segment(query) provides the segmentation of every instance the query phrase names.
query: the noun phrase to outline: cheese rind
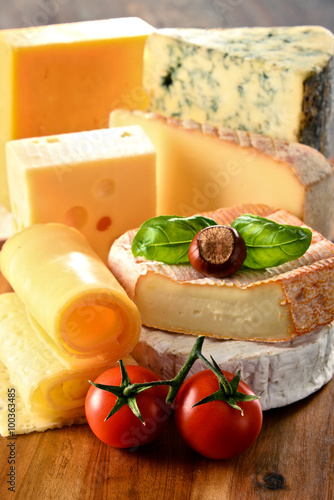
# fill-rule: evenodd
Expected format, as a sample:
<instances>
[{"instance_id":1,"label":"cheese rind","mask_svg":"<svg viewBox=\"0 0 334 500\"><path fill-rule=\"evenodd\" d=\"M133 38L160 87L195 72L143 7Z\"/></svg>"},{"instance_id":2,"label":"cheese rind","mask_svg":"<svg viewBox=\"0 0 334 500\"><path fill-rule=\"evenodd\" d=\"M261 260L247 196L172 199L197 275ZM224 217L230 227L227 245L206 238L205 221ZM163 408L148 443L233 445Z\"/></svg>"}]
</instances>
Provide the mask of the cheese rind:
<instances>
[{"instance_id":1,"label":"cheese rind","mask_svg":"<svg viewBox=\"0 0 334 500\"><path fill-rule=\"evenodd\" d=\"M157 152L157 213L188 216L199 212L213 210L244 203L262 203L289 211L329 239L332 237L334 216L334 183L333 168L321 153L307 146L295 143L289 143L261 135L201 124L188 120L167 119L155 114L138 111L116 110L110 114L110 126L141 125L151 140Z\"/></svg>"},{"instance_id":2,"label":"cheese rind","mask_svg":"<svg viewBox=\"0 0 334 500\"><path fill-rule=\"evenodd\" d=\"M263 410L285 406L300 400L312 394L330 381L334 374L334 325L331 323L289 341L269 345L262 342L254 342L221 340L209 338L205 339L202 350L203 355L209 360L211 354L221 368L235 374L240 370L242 380L246 382L260 398L260 402ZM140 339L132 353L139 365L148 367L163 379L170 380L176 375L185 362L194 344L194 337L142 327ZM189 372L189 376L207 367L198 359Z\"/></svg>"},{"instance_id":3,"label":"cheese rind","mask_svg":"<svg viewBox=\"0 0 334 500\"><path fill-rule=\"evenodd\" d=\"M22 138L91 130L106 127L110 110L117 107L127 107L131 109L147 109L148 97L142 86L142 65L144 45L148 34L152 33L154 28L139 18L129 17L16 29L0 30L0 177L0 202L9 207L9 201L6 177L4 145L7 141Z\"/></svg>"},{"instance_id":4,"label":"cheese rind","mask_svg":"<svg viewBox=\"0 0 334 500\"><path fill-rule=\"evenodd\" d=\"M286 340L311 331L319 326L328 324L334 320L334 244L324 238L313 230L312 244L302 257L277 267L260 270L242 270L227 278L221 279L204 277L189 265L179 265L171 266L156 262L134 257L131 251L131 243L136 231L131 230L117 240L111 248L109 256L109 266L115 276L138 307L144 325L170 331L199 334L223 338L274 341ZM244 205L205 214L215 219L219 224L228 225L238 216L247 213L263 216L282 224L303 225L300 220L283 210L274 210L269 207L256 205Z\"/></svg>"},{"instance_id":5,"label":"cheese rind","mask_svg":"<svg viewBox=\"0 0 334 500\"><path fill-rule=\"evenodd\" d=\"M5 243L0 254L1 271L27 308L29 318L32 325L41 337L50 344L63 360L65 356L69 358L99 359L100 364L116 361L131 351L139 337L141 322L138 310L108 269L94 252L80 232L65 225L49 223L33 225L14 235Z\"/></svg>"},{"instance_id":6,"label":"cheese rind","mask_svg":"<svg viewBox=\"0 0 334 500\"><path fill-rule=\"evenodd\" d=\"M106 129L11 141L6 144L8 180L12 211L14 215L17 230L39 223L58 222L75 227L81 231L97 254L106 262L112 241L127 230L138 226L147 219L156 215L156 155L152 144L141 128L136 126Z\"/></svg>"},{"instance_id":7,"label":"cheese rind","mask_svg":"<svg viewBox=\"0 0 334 500\"><path fill-rule=\"evenodd\" d=\"M303 142L324 153L328 153L329 127L333 89L333 71L334 37L330 31L320 26L214 29L210 30L169 28L159 30L149 36L145 48L143 81L150 98L150 110L166 116L171 116L269 135L285 140Z\"/></svg>"}]
</instances>

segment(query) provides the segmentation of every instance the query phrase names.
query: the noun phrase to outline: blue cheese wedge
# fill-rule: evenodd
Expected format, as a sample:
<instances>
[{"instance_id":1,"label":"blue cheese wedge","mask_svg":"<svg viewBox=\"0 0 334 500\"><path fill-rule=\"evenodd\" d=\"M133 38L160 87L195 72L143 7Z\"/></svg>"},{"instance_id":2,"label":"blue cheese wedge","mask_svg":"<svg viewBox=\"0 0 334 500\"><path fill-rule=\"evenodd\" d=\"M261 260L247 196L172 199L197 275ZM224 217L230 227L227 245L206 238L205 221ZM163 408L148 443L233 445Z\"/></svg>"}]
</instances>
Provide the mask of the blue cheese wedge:
<instances>
[{"instance_id":1,"label":"blue cheese wedge","mask_svg":"<svg viewBox=\"0 0 334 500\"><path fill-rule=\"evenodd\" d=\"M241 377L254 391L260 398L262 409L267 410L288 405L309 396L319 389L331 379L334 374L334 324L332 323L289 341L269 345L265 342L227 341L206 338L202 351L208 360L211 354L221 368L234 373L241 370ZM163 379L172 379L183 365L194 344L194 337L143 327L139 342L131 354L138 363L151 369ZM197 360L190 371L190 375L207 367L201 361Z\"/></svg>"},{"instance_id":2,"label":"blue cheese wedge","mask_svg":"<svg viewBox=\"0 0 334 500\"><path fill-rule=\"evenodd\" d=\"M334 38L331 32L319 26L213 29L162 29L148 36L144 57L144 86L150 96L150 110L167 116L194 120L198 122L261 133L285 140L307 144L326 154L328 150L330 112L333 89L333 68Z\"/></svg>"},{"instance_id":3,"label":"blue cheese wedge","mask_svg":"<svg viewBox=\"0 0 334 500\"><path fill-rule=\"evenodd\" d=\"M109 267L138 308L144 325L169 331L206 335L222 339L253 340L272 342L279 341L286 341L296 336L304 335L318 327L331 323L334 319L334 244L324 238L314 230L311 246L303 256L280 266L261 270L241 270L228 278L222 279L205 277L189 265L170 265L134 257L131 251L131 243L136 231L132 230L126 233L113 243L109 255ZM220 224L228 225L241 214L249 213L266 217L282 224L302 225L301 221L284 210L275 210L263 205L243 205L237 207L206 213Z\"/></svg>"}]
</instances>

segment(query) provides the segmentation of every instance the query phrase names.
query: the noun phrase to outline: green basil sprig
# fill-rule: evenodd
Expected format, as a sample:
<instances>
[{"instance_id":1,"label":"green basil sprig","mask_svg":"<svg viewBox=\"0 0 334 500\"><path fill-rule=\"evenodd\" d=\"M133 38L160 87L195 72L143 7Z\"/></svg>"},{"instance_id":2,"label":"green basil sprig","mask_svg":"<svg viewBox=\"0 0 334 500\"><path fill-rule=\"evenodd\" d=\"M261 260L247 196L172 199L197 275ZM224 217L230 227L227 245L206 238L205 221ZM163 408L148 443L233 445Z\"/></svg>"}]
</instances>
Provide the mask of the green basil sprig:
<instances>
[{"instance_id":1,"label":"green basil sprig","mask_svg":"<svg viewBox=\"0 0 334 500\"><path fill-rule=\"evenodd\" d=\"M310 229L302 227L289 225L279 224L268 219L253 215L246 214L235 219L231 225L240 233L245 242L247 250L247 257L242 266L254 269L259 269L278 266L287 262L301 257L307 250L311 243L312 237L312 233Z\"/></svg>"},{"instance_id":2,"label":"green basil sprig","mask_svg":"<svg viewBox=\"0 0 334 500\"><path fill-rule=\"evenodd\" d=\"M131 249L135 257L141 256L149 260L154 260L168 264L184 264L189 262L188 255L189 246L194 236L202 229L209 226L217 225L217 222L211 218L197 215L189 217L163 215L149 219L141 225L133 240Z\"/></svg>"}]
</instances>

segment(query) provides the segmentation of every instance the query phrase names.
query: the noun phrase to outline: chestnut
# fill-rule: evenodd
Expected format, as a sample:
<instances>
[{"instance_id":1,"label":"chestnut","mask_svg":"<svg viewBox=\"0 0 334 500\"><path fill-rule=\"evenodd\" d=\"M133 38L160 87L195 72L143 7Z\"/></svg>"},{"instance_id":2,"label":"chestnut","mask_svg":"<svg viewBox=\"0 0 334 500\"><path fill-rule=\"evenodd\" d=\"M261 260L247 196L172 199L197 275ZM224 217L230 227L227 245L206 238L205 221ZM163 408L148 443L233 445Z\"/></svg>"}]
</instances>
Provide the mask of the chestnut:
<instances>
[{"instance_id":1,"label":"chestnut","mask_svg":"<svg viewBox=\"0 0 334 500\"><path fill-rule=\"evenodd\" d=\"M245 243L242 237L237 230L229 226L217 225L207 227L198 232L193 239L190 245L188 253L189 260L191 264L197 271L206 276L221 278L229 276L236 272L242 265L246 258L247 252Z\"/></svg>"}]
</instances>

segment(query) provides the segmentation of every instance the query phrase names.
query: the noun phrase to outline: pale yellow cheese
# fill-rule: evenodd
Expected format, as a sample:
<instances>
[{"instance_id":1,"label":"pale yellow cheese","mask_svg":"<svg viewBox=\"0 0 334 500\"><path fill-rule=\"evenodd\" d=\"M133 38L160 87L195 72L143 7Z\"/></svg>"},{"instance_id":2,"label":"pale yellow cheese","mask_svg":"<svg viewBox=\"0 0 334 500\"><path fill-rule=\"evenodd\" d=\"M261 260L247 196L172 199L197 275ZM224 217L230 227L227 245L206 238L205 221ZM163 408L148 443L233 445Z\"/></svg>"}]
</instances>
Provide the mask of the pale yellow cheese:
<instances>
[{"instance_id":1,"label":"pale yellow cheese","mask_svg":"<svg viewBox=\"0 0 334 500\"><path fill-rule=\"evenodd\" d=\"M334 213L334 180L332 167L322 154L310 147L295 143L289 143L261 135L204 125L188 120L166 119L158 115L138 111L116 110L111 113L110 126L141 125L154 144L157 154L157 210L159 214L174 214L188 216L196 213L244 203L262 203L289 211L328 238L332 236Z\"/></svg>"},{"instance_id":2,"label":"pale yellow cheese","mask_svg":"<svg viewBox=\"0 0 334 500\"><path fill-rule=\"evenodd\" d=\"M312 243L308 251L300 258L277 267L260 270L244 269L225 279L211 278L205 277L189 265L169 265L134 257L131 251L131 243L136 231L132 229L113 243L109 256L109 267L138 307L144 325L170 331L207 335L212 337L266 341L287 340L295 336L307 333L319 326L328 324L334 320L334 244L324 238L314 230ZM283 224L302 225L300 220L283 210L275 210L263 205L243 205L237 207L206 213L220 224L229 225L238 216L245 213L251 213L266 217Z\"/></svg>"},{"instance_id":3,"label":"pale yellow cheese","mask_svg":"<svg viewBox=\"0 0 334 500\"><path fill-rule=\"evenodd\" d=\"M75 227L83 233L94 250L106 262L112 241L127 230L138 226L147 219L156 215L156 156L152 144L141 128L137 126L115 128L36 138L21 139L7 143L7 159L8 179L12 210L18 230L35 223L59 222Z\"/></svg>"},{"instance_id":4,"label":"pale yellow cheese","mask_svg":"<svg viewBox=\"0 0 334 500\"><path fill-rule=\"evenodd\" d=\"M153 32L154 28L141 19L128 17L102 20L5 30L0 30L0 202L9 207L9 201L6 177L4 144L10 140L22 138L106 128L110 110L122 106L131 109L146 109L148 102L147 95L142 86L142 65L144 45L148 34Z\"/></svg>"},{"instance_id":5,"label":"pale yellow cheese","mask_svg":"<svg viewBox=\"0 0 334 500\"><path fill-rule=\"evenodd\" d=\"M28 433L35 430L39 431L85 421L84 402L86 393L90 385L88 380L94 380L107 367L96 365L88 360L74 361L72 367L66 367L46 342L41 341L36 332L31 326L24 305L15 293L0 294L0 434L4 436L14 434ZM131 356L126 356L123 363L130 364L135 363ZM110 362L108 368L116 365Z\"/></svg>"},{"instance_id":6,"label":"pale yellow cheese","mask_svg":"<svg viewBox=\"0 0 334 500\"><path fill-rule=\"evenodd\" d=\"M108 269L94 252L80 232L65 225L49 223L33 225L11 237L4 245L0 255L0 263L1 271L25 305L31 324L41 337L50 344L63 361L64 357L91 358L100 363L115 362L130 352L138 340L141 324L139 312L133 303Z\"/></svg>"}]
</instances>

